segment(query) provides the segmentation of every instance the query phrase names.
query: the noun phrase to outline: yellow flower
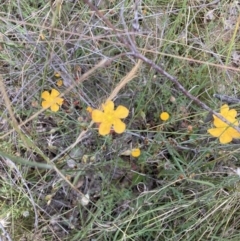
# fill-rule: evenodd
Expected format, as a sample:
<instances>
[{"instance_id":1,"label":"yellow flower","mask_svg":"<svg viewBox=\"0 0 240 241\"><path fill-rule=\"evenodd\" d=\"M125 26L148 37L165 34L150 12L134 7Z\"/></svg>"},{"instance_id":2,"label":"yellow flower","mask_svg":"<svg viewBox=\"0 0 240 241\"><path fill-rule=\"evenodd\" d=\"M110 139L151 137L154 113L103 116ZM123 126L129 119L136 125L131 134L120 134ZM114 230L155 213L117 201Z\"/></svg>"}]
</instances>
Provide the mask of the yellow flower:
<instances>
[{"instance_id":1,"label":"yellow flower","mask_svg":"<svg viewBox=\"0 0 240 241\"><path fill-rule=\"evenodd\" d=\"M131 154L133 157L139 157L141 153L140 149L138 148L134 148L136 149L132 149Z\"/></svg>"},{"instance_id":2,"label":"yellow flower","mask_svg":"<svg viewBox=\"0 0 240 241\"><path fill-rule=\"evenodd\" d=\"M164 121L168 120L170 116L169 115L167 112L162 112L160 115L160 119Z\"/></svg>"},{"instance_id":3,"label":"yellow flower","mask_svg":"<svg viewBox=\"0 0 240 241\"><path fill-rule=\"evenodd\" d=\"M42 102L42 106L43 108L47 108L51 107L51 110L55 112L59 110L59 106L62 105L63 101L63 98L57 97L61 94L57 91L58 90L52 89L51 94L47 91L44 91L41 95L41 97L45 100L43 101Z\"/></svg>"},{"instance_id":4,"label":"yellow flower","mask_svg":"<svg viewBox=\"0 0 240 241\"><path fill-rule=\"evenodd\" d=\"M64 80L60 79L59 80L58 79L56 83L58 87L61 87L63 85L63 81Z\"/></svg>"},{"instance_id":5,"label":"yellow flower","mask_svg":"<svg viewBox=\"0 0 240 241\"><path fill-rule=\"evenodd\" d=\"M120 119L128 117L129 111L126 107L119 105L115 111L114 108L114 103L111 101L107 101L106 103L102 105L103 111L97 110L93 110L92 113L92 120L96 123L100 123L99 130L99 134L104 136L105 135L109 134L112 126L113 126L114 131L119 134L123 133L125 131L126 127L125 123L123 123Z\"/></svg>"},{"instance_id":6,"label":"yellow flower","mask_svg":"<svg viewBox=\"0 0 240 241\"><path fill-rule=\"evenodd\" d=\"M220 143L225 144L231 142L233 138L240 138L240 133L236 130L215 116L213 116L214 120L214 122L213 123L216 128L214 128L208 129L208 133L215 137L219 138L220 142ZM234 126L238 126L238 120L236 119L237 113L238 112L234 109L229 109L228 104L227 106L226 104L221 107L220 114L222 116L227 120L233 124Z\"/></svg>"}]
</instances>

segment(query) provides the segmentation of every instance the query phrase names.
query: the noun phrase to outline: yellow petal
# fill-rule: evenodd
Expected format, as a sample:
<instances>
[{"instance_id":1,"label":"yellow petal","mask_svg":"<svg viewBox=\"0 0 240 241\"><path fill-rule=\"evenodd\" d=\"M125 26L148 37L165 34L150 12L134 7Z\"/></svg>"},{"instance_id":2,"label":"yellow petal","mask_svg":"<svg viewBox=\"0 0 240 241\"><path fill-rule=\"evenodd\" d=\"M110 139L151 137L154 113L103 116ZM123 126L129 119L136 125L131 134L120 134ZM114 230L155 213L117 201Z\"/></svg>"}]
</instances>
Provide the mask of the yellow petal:
<instances>
[{"instance_id":1,"label":"yellow petal","mask_svg":"<svg viewBox=\"0 0 240 241\"><path fill-rule=\"evenodd\" d=\"M208 132L209 133L213 136L215 137L219 137L220 143L224 144L228 143L232 141L232 137L226 132L226 130L224 131L225 128L212 128L214 129L209 129Z\"/></svg>"},{"instance_id":2,"label":"yellow petal","mask_svg":"<svg viewBox=\"0 0 240 241\"><path fill-rule=\"evenodd\" d=\"M228 116L231 116L232 118L236 118L237 114L237 111L234 109L232 109L228 111Z\"/></svg>"},{"instance_id":3,"label":"yellow petal","mask_svg":"<svg viewBox=\"0 0 240 241\"><path fill-rule=\"evenodd\" d=\"M50 106L48 101L42 101L42 107L45 108L49 108Z\"/></svg>"},{"instance_id":4,"label":"yellow petal","mask_svg":"<svg viewBox=\"0 0 240 241\"><path fill-rule=\"evenodd\" d=\"M123 123L120 119L116 119L114 122L113 127L115 132L119 134L123 133L125 131L126 127L125 123Z\"/></svg>"},{"instance_id":5,"label":"yellow petal","mask_svg":"<svg viewBox=\"0 0 240 241\"><path fill-rule=\"evenodd\" d=\"M230 115L224 118L228 119L227 120L233 124L237 123L239 121L237 119L232 117Z\"/></svg>"},{"instance_id":6,"label":"yellow petal","mask_svg":"<svg viewBox=\"0 0 240 241\"><path fill-rule=\"evenodd\" d=\"M113 112L114 108L114 103L111 101L107 101L104 105L103 103L103 108L104 112Z\"/></svg>"},{"instance_id":7,"label":"yellow petal","mask_svg":"<svg viewBox=\"0 0 240 241\"><path fill-rule=\"evenodd\" d=\"M213 129L208 129L208 133L215 137L217 137L221 136L221 135L224 131L225 128L211 128Z\"/></svg>"},{"instance_id":8,"label":"yellow petal","mask_svg":"<svg viewBox=\"0 0 240 241\"><path fill-rule=\"evenodd\" d=\"M231 119L231 118L235 119L237 115L237 111L234 109L229 109L228 104L227 106L226 104L222 106L221 109L221 115L227 119Z\"/></svg>"},{"instance_id":9,"label":"yellow petal","mask_svg":"<svg viewBox=\"0 0 240 241\"><path fill-rule=\"evenodd\" d=\"M92 113L92 119L95 123L102 122L104 119L104 115L102 111L98 110L93 110Z\"/></svg>"},{"instance_id":10,"label":"yellow petal","mask_svg":"<svg viewBox=\"0 0 240 241\"><path fill-rule=\"evenodd\" d=\"M227 104L226 104L222 106L220 110L221 115L225 116L225 114L226 116L229 110L229 108Z\"/></svg>"},{"instance_id":11,"label":"yellow petal","mask_svg":"<svg viewBox=\"0 0 240 241\"><path fill-rule=\"evenodd\" d=\"M53 104L52 106L51 104L51 109L53 112L57 112L59 109L59 105L55 104Z\"/></svg>"},{"instance_id":12,"label":"yellow petal","mask_svg":"<svg viewBox=\"0 0 240 241\"><path fill-rule=\"evenodd\" d=\"M232 128L229 128L226 130L229 135L233 138L240 138L240 133L236 130Z\"/></svg>"},{"instance_id":13,"label":"yellow petal","mask_svg":"<svg viewBox=\"0 0 240 241\"><path fill-rule=\"evenodd\" d=\"M99 127L99 134L104 136L110 133L111 128L111 124L107 123L101 123Z\"/></svg>"},{"instance_id":14,"label":"yellow petal","mask_svg":"<svg viewBox=\"0 0 240 241\"><path fill-rule=\"evenodd\" d=\"M232 141L233 138L226 132L225 132L220 136L219 141L220 139L220 143L225 144L226 144Z\"/></svg>"},{"instance_id":15,"label":"yellow petal","mask_svg":"<svg viewBox=\"0 0 240 241\"><path fill-rule=\"evenodd\" d=\"M238 126L238 120L237 119L229 118L228 117L228 121L232 123L234 126Z\"/></svg>"},{"instance_id":16,"label":"yellow petal","mask_svg":"<svg viewBox=\"0 0 240 241\"><path fill-rule=\"evenodd\" d=\"M62 104L64 100L65 99L59 97L55 99L55 103L59 104L57 105L62 105Z\"/></svg>"},{"instance_id":17,"label":"yellow petal","mask_svg":"<svg viewBox=\"0 0 240 241\"><path fill-rule=\"evenodd\" d=\"M52 97L56 97L60 95L60 94L56 89L52 89L51 94Z\"/></svg>"},{"instance_id":18,"label":"yellow petal","mask_svg":"<svg viewBox=\"0 0 240 241\"><path fill-rule=\"evenodd\" d=\"M121 106L118 106L114 113L115 117L118 118L126 118L128 116L129 112L129 111L126 107L119 105Z\"/></svg>"},{"instance_id":19,"label":"yellow petal","mask_svg":"<svg viewBox=\"0 0 240 241\"><path fill-rule=\"evenodd\" d=\"M226 123L222 121L218 118L215 116L214 117L214 126L217 127L228 127L228 123L227 125ZM224 118L226 119L231 123L236 126L238 125L238 120L230 116L228 116Z\"/></svg>"},{"instance_id":20,"label":"yellow petal","mask_svg":"<svg viewBox=\"0 0 240 241\"><path fill-rule=\"evenodd\" d=\"M214 124L215 127L227 127L228 125L221 120L215 116L213 116L214 120L213 124Z\"/></svg>"},{"instance_id":21,"label":"yellow petal","mask_svg":"<svg viewBox=\"0 0 240 241\"><path fill-rule=\"evenodd\" d=\"M41 95L41 98L45 99L43 100L48 100L50 96L49 92L48 91L44 91Z\"/></svg>"}]
</instances>

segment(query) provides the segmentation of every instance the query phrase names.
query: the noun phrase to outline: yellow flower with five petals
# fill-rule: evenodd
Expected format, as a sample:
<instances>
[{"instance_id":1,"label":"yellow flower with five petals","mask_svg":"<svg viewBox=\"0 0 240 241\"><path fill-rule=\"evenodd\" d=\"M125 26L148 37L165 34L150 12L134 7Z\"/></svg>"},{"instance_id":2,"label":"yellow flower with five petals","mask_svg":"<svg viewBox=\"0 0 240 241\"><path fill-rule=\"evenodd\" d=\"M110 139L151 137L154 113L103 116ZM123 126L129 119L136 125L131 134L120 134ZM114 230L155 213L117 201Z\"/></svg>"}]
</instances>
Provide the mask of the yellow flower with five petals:
<instances>
[{"instance_id":1,"label":"yellow flower with five petals","mask_svg":"<svg viewBox=\"0 0 240 241\"><path fill-rule=\"evenodd\" d=\"M121 105L116 108L116 110L114 110L114 105L113 101L107 101L106 103L102 105L102 107L103 111L99 110L96 109L92 111L92 120L96 123L100 123L99 128L99 134L104 136L105 135L109 134L111 130L112 125L113 129L116 133L120 134L124 132L126 128L126 125L120 120L127 117L129 113L129 110L125 107Z\"/></svg>"},{"instance_id":2,"label":"yellow flower with five petals","mask_svg":"<svg viewBox=\"0 0 240 241\"><path fill-rule=\"evenodd\" d=\"M56 89L52 89L51 94L47 91L44 91L41 95L41 97L45 100L43 101L42 102L42 107L44 108L48 108L50 107L52 111L56 112L57 110L58 112L59 108L62 104L64 99L57 96L61 95L60 94Z\"/></svg>"},{"instance_id":3,"label":"yellow flower with five petals","mask_svg":"<svg viewBox=\"0 0 240 241\"><path fill-rule=\"evenodd\" d=\"M219 138L221 144L226 144L232 141L233 138L240 138L240 133L232 127L227 124L215 116L213 116L214 120L213 125L214 123L215 128L208 129L208 133L215 137ZM227 120L233 124L234 126L238 126L239 123L237 119L236 120L237 112L235 109L229 109L229 106L225 104L221 107L220 114L222 116Z\"/></svg>"}]
</instances>

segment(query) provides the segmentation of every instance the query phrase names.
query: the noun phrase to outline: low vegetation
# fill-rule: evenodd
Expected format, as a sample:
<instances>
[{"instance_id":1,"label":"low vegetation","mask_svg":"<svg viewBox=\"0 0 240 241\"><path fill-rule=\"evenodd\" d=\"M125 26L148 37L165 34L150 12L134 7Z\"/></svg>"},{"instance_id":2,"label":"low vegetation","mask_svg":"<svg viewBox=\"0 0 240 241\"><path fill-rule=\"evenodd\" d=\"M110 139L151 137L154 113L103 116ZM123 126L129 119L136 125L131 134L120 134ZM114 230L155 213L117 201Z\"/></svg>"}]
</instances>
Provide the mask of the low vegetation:
<instances>
[{"instance_id":1,"label":"low vegetation","mask_svg":"<svg viewBox=\"0 0 240 241\"><path fill-rule=\"evenodd\" d=\"M14 1L1 1L0 27L0 240L57 240L122 241L185 240L189 241L202 240L240 240L239 228L240 216L238 212L240 167L239 156L239 73L240 56L239 47L239 5L237 1L166 0L124 1L109 0L59 1L32 0Z\"/></svg>"}]
</instances>

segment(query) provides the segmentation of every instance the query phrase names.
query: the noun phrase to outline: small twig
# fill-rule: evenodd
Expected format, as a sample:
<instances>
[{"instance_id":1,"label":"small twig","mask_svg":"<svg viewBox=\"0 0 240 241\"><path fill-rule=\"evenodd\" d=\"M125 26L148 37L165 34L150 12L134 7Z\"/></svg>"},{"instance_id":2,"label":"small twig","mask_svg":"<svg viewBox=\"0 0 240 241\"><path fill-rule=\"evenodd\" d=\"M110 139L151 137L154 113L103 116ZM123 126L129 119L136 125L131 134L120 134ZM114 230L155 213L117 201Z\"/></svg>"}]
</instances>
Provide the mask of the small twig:
<instances>
[{"instance_id":1,"label":"small twig","mask_svg":"<svg viewBox=\"0 0 240 241\"><path fill-rule=\"evenodd\" d=\"M118 39L123 43L130 49L131 49L129 42L128 43L127 39L123 38L121 35L122 33L116 29L114 25L99 11L97 7L94 6L91 2L87 0L83 0L85 3L86 4L90 7L91 10L95 12L98 16L99 17L105 22L108 27L112 29L117 36Z\"/></svg>"},{"instance_id":2,"label":"small twig","mask_svg":"<svg viewBox=\"0 0 240 241\"><path fill-rule=\"evenodd\" d=\"M124 14L124 4L123 2L120 13L120 18L122 23L124 27L125 32L127 33L127 37L130 45L131 45L131 49L135 49L135 44L133 42L134 35L131 35L131 37L128 31L127 31L128 29L124 19L123 12Z\"/></svg>"},{"instance_id":3,"label":"small twig","mask_svg":"<svg viewBox=\"0 0 240 241\"><path fill-rule=\"evenodd\" d=\"M240 99L233 97L225 95L215 94L212 96L214 97L229 104L238 104L240 103Z\"/></svg>"},{"instance_id":4,"label":"small twig","mask_svg":"<svg viewBox=\"0 0 240 241\"><path fill-rule=\"evenodd\" d=\"M135 0L134 7L134 18L132 22L132 27L135 32L138 32L140 28L139 20L139 16L138 9L140 5L141 7L141 2L139 0Z\"/></svg>"},{"instance_id":5,"label":"small twig","mask_svg":"<svg viewBox=\"0 0 240 241\"><path fill-rule=\"evenodd\" d=\"M8 241L12 241L12 240L8 233L5 229L3 225L2 225L0 221L0 228L2 231L2 236L5 236L6 237ZM0 241L2 240L0 236Z\"/></svg>"}]
</instances>

